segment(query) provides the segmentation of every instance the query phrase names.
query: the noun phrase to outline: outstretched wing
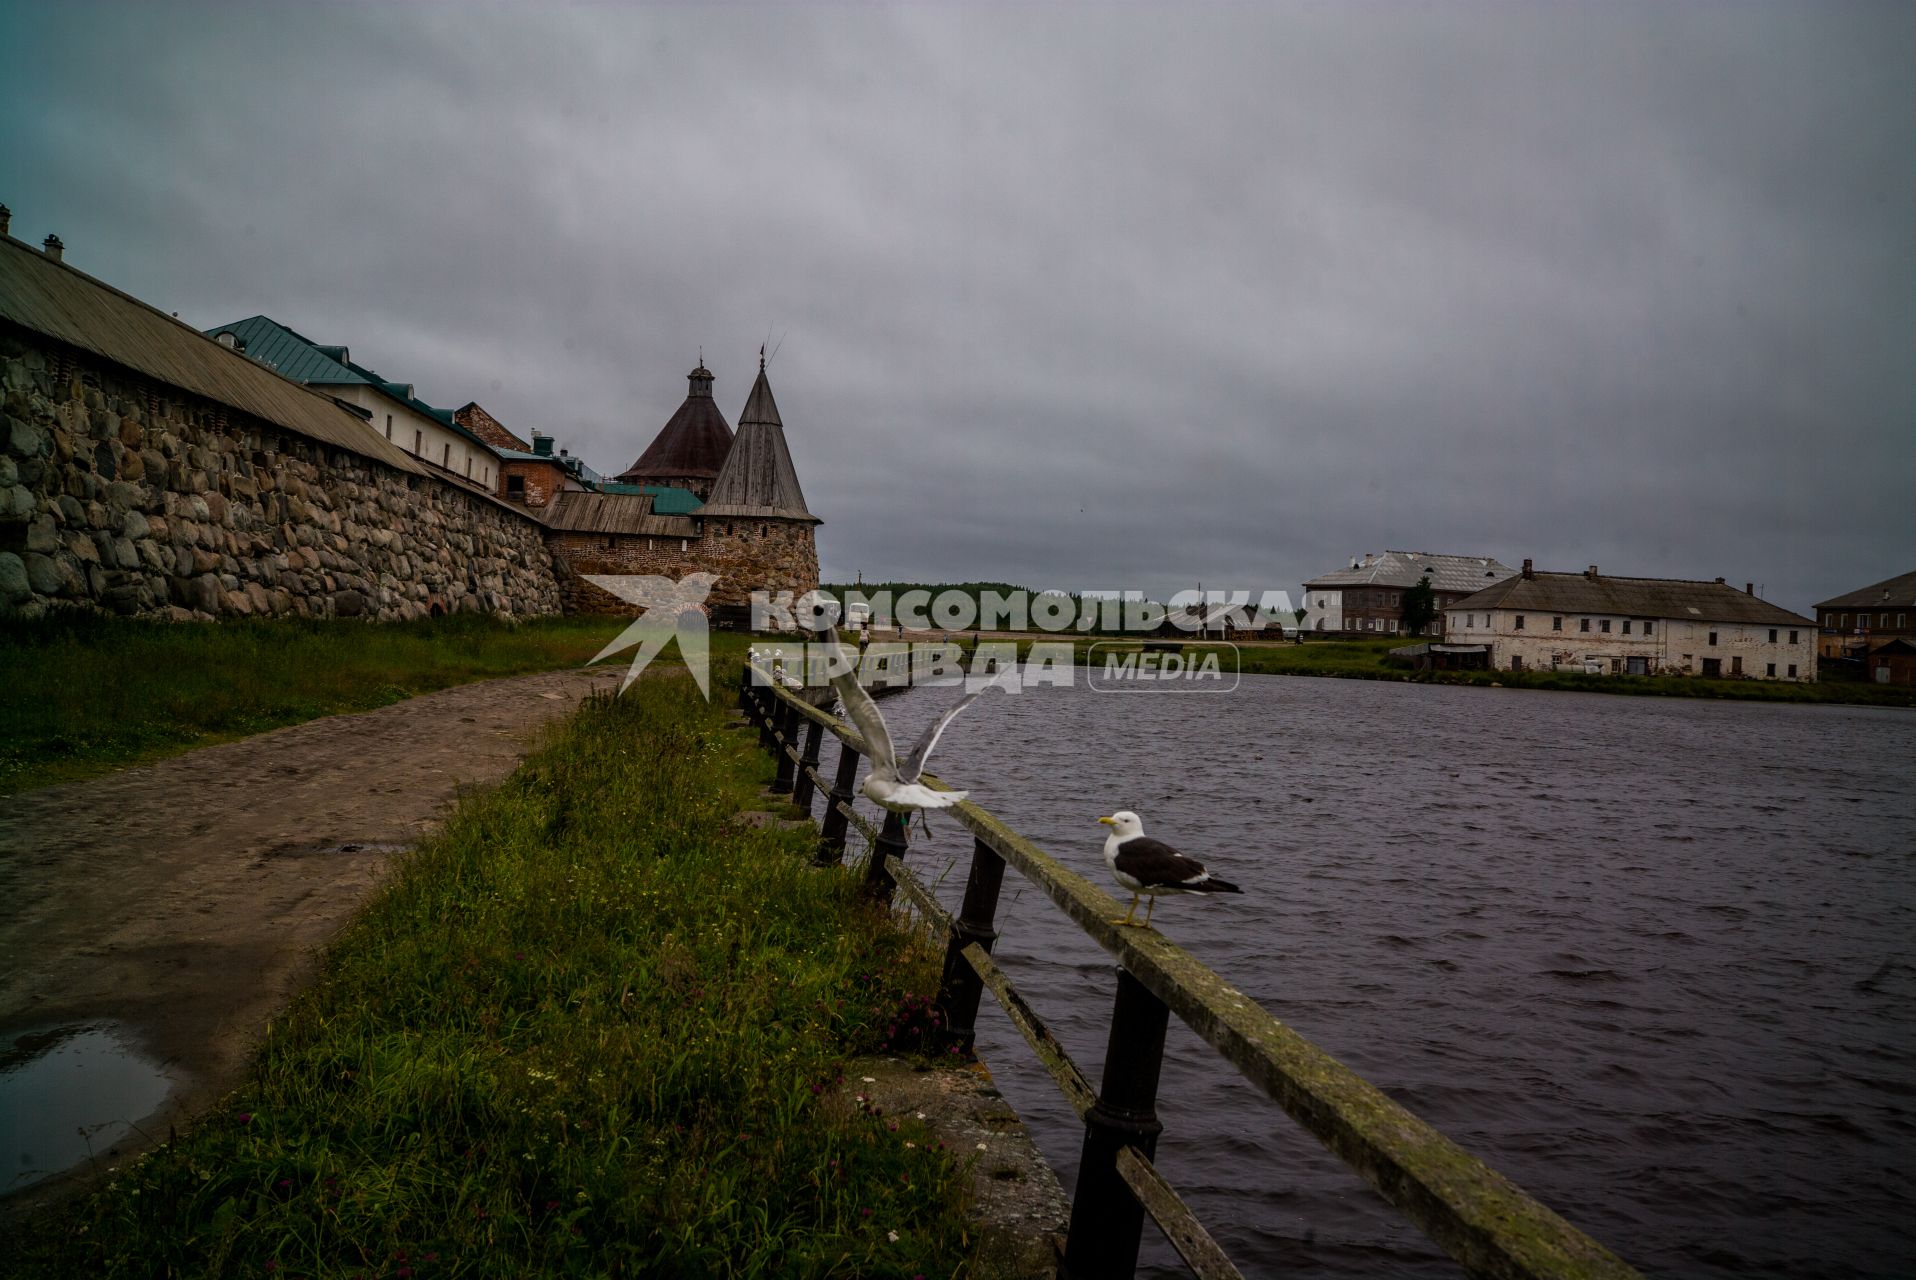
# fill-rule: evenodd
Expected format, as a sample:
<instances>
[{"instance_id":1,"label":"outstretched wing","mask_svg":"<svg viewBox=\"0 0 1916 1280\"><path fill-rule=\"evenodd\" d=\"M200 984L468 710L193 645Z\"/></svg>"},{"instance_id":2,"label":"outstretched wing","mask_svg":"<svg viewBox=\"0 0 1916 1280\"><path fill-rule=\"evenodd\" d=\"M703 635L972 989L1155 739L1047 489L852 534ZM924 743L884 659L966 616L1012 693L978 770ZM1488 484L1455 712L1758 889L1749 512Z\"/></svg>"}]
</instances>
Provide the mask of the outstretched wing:
<instances>
[{"instance_id":1,"label":"outstretched wing","mask_svg":"<svg viewBox=\"0 0 1916 1280\"><path fill-rule=\"evenodd\" d=\"M857 663L846 658L835 627L826 629L833 652L831 683L853 725L864 739L872 766L896 772L896 756L885 722L870 694L856 681Z\"/></svg>"},{"instance_id":2,"label":"outstretched wing","mask_svg":"<svg viewBox=\"0 0 1916 1280\"><path fill-rule=\"evenodd\" d=\"M899 780L906 783L917 782L932 750L949 722L986 691L998 686L994 683L986 685L966 695L948 709L933 723L899 766Z\"/></svg>"}]
</instances>

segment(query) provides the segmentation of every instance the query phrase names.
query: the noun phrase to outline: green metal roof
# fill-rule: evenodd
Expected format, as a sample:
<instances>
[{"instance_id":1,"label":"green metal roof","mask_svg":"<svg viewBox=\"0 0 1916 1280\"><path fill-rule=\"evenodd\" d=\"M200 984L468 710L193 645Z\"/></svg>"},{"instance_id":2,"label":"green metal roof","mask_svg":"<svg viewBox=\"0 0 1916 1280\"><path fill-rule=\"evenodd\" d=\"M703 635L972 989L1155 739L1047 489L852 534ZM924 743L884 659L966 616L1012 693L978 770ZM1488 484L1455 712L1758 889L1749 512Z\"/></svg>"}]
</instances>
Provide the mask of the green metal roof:
<instances>
[{"instance_id":1,"label":"green metal roof","mask_svg":"<svg viewBox=\"0 0 1916 1280\"><path fill-rule=\"evenodd\" d=\"M658 515L690 515L700 510L703 504L691 491L675 487L609 482L603 482L598 487L600 492L610 494L644 495L653 495L652 512Z\"/></svg>"},{"instance_id":2,"label":"green metal roof","mask_svg":"<svg viewBox=\"0 0 1916 1280\"><path fill-rule=\"evenodd\" d=\"M268 317L260 315L204 331L211 337L230 332L245 345L245 355L294 380L313 386L366 385L445 426L449 430L496 454L497 449L456 422L452 411L429 406L414 395L412 385L388 381L373 371L352 362L346 346L323 346Z\"/></svg>"}]
</instances>

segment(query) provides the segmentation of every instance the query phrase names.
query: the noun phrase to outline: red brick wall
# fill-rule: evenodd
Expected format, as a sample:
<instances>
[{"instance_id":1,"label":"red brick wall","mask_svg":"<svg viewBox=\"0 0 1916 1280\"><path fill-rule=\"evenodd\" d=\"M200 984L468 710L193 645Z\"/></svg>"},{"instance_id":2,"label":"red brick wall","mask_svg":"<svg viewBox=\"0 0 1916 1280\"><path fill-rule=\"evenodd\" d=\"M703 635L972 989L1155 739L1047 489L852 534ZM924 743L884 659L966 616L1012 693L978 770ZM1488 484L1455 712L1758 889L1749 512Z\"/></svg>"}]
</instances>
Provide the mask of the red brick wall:
<instances>
[{"instance_id":1,"label":"red brick wall","mask_svg":"<svg viewBox=\"0 0 1916 1280\"><path fill-rule=\"evenodd\" d=\"M474 402L454 412L454 421L493 447L529 451L529 443L520 439Z\"/></svg>"},{"instance_id":2,"label":"red brick wall","mask_svg":"<svg viewBox=\"0 0 1916 1280\"><path fill-rule=\"evenodd\" d=\"M564 475L562 468L552 463L517 461L502 462L498 493L507 497L507 477L515 475L524 477L525 485L523 496L512 494L510 500L535 508L546 506L563 485Z\"/></svg>"}]
</instances>

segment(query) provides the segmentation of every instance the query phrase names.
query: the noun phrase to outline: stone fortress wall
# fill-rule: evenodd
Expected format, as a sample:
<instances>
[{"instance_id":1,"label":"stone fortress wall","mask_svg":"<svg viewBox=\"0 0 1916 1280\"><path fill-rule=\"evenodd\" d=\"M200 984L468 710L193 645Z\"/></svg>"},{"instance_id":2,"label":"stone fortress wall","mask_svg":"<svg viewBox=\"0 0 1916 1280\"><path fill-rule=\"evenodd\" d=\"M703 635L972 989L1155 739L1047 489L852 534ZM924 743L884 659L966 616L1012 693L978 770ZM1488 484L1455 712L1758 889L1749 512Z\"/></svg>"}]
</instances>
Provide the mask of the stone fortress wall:
<instances>
[{"instance_id":1,"label":"stone fortress wall","mask_svg":"<svg viewBox=\"0 0 1916 1280\"><path fill-rule=\"evenodd\" d=\"M559 613L562 593L541 522L522 511L453 480L404 472L162 383L13 324L0 324L0 614L33 617L66 606L182 620L264 615L407 620L444 612L478 611L518 617Z\"/></svg>"}]
</instances>

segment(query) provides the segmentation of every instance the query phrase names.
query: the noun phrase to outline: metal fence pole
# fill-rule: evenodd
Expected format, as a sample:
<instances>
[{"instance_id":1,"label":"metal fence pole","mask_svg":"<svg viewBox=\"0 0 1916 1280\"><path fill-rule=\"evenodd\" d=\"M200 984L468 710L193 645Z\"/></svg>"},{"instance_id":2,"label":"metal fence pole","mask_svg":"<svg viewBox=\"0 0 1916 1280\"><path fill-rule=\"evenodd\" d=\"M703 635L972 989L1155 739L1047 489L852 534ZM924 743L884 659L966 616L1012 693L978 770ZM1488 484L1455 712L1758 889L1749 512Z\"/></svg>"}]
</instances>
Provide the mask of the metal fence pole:
<instances>
[{"instance_id":1,"label":"metal fence pole","mask_svg":"<svg viewBox=\"0 0 1916 1280\"><path fill-rule=\"evenodd\" d=\"M1162 1127L1154 1111L1169 1013L1168 1007L1132 976L1120 968L1101 1086L1097 1101L1085 1117L1086 1129L1065 1252L1064 1274L1077 1280L1103 1280L1134 1275L1145 1212L1116 1169L1117 1154L1128 1145L1150 1158Z\"/></svg>"},{"instance_id":2,"label":"metal fence pole","mask_svg":"<svg viewBox=\"0 0 1916 1280\"><path fill-rule=\"evenodd\" d=\"M796 765L793 757L796 743L796 728L799 717L796 705L784 696L774 695L773 705L774 737L777 771L770 789L773 794L789 794L794 790Z\"/></svg>"},{"instance_id":3,"label":"metal fence pole","mask_svg":"<svg viewBox=\"0 0 1916 1280\"><path fill-rule=\"evenodd\" d=\"M947 943L939 1001L947 1035L968 1055L973 1051L976 1019L983 989L983 981L961 952L974 941L989 954L999 933L995 930L995 912L999 899L1005 867L1004 859L983 840L975 840L973 857L960 913L954 922Z\"/></svg>"},{"instance_id":4,"label":"metal fence pole","mask_svg":"<svg viewBox=\"0 0 1916 1280\"><path fill-rule=\"evenodd\" d=\"M794 784L792 802L810 816L815 787L813 775L818 765L823 733L823 722L808 719L802 757Z\"/></svg>"},{"instance_id":5,"label":"metal fence pole","mask_svg":"<svg viewBox=\"0 0 1916 1280\"><path fill-rule=\"evenodd\" d=\"M832 786L827 796L818 849L813 862L817 865L835 865L843 862L848 820L842 806L849 807L853 798L853 788L860 758L858 752L849 744L841 740L839 759Z\"/></svg>"},{"instance_id":6,"label":"metal fence pole","mask_svg":"<svg viewBox=\"0 0 1916 1280\"><path fill-rule=\"evenodd\" d=\"M895 856L902 862L908 850L903 815L887 809L884 821L873 847L866 871L865 884L866 891L879 901L890 904L897 885L886 863L887 858Z\"/></svg>"}]
</instances>

